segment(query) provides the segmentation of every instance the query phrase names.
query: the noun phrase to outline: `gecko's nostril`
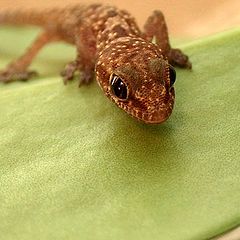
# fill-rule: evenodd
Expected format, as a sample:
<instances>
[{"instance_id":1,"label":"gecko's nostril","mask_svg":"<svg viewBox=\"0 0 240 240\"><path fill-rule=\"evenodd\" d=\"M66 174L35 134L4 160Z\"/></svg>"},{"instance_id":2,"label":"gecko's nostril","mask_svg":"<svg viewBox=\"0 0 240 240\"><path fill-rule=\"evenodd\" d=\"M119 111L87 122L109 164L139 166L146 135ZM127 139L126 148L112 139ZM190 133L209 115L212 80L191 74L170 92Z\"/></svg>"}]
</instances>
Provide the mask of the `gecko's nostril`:
<instances>
[{"instance_id":1,"label":"gecko's nostril","mask_svg":"<svg viewBox=\"0 0 240 240\"><path fill-rule=\"evenodd\" d=\"M170 86L171 88L174 84L176 79L176 72L174 68L170 65L169 66L169 72L170 82Z\"/></svg>"}]
</instances>

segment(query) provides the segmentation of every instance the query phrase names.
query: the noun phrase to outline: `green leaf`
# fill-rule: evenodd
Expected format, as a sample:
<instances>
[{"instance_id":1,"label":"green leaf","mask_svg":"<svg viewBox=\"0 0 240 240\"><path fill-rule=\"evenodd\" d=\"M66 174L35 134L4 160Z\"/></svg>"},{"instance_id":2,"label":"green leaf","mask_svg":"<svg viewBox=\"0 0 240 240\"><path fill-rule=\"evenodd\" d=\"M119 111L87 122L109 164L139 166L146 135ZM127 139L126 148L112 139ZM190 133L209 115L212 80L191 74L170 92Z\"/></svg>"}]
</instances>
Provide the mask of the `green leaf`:
<instances>
[{"instance_id":1,"label":"green leaf","mask_svg":"<svg viewBox=\"0 0 240 240\"><path fill-rule=\"evenodd\" d=\"M39 77L28 82L18 82L0 86L0 230L2 239L92 239L96 240L105 239L133 239L143 240L162 239L167 240L206 239L240 223L240 153L239 149L240 137L240 29L230 31L180 46L189 55L193 65L193 71L177 69L176 96L175 110L169 120L163 124L152 126L141 123L130 117L108 100L104 95L96 83L79 88L76 80L64 87L59 73L67 62L74 59L75 49L65 45L50 46L43 50L32 66L41 73ZM0 63L2 68L11 59L20 54L36 35L37 31L30 29L0 28Z\"/></svg>"}]
</instances>

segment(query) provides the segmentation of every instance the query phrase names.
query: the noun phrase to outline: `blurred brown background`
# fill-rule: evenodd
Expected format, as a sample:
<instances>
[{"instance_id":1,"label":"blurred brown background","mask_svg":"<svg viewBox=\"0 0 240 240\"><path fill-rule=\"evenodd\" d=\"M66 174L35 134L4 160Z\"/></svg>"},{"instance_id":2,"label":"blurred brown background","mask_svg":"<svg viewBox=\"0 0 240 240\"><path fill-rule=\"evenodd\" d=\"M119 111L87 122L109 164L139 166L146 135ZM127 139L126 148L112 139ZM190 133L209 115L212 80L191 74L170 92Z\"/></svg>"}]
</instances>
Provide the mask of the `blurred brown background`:
<instances>
[{"instance_id":1,"label":"blurred brown background","mask_svg":"<svg viewBox=\"0 0 240 240\"><path fill-rule=\"evenodd\" d=\"M102 0L97 1L75 0L42 0L38 1L28 0L0 0L0 9L20 7L21 8L44 8L52 6L62 6L74 3L91 3L102 2L100 3L115 5L121 8L126 9L134 15L141 26L154 9L161 9L164 13L167 20L171 35L182 37L198 37L229 29L233 27L240 26L240 0L166 0L150 0L141 2L136 0L129 1L127 0Z\"/></svg>"}]
</instances>

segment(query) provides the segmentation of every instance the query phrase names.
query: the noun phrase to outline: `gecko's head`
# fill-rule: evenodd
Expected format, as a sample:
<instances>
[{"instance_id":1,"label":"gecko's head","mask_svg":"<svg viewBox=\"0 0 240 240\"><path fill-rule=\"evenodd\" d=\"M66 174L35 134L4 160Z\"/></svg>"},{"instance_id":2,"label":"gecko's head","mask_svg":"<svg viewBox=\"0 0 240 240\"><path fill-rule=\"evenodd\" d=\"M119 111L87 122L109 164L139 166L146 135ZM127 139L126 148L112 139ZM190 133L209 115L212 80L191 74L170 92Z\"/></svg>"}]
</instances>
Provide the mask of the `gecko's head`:
<instances>
[{"instance_id":1,"label":"gecko's head","mask_svg":"<svg viewBox=\"0 0 240 240\"><path fill-rule=\"evenodd\" d=\"M96 66L96 73L98 82L106 95L121 108L134 117L147 123L160 123L165 121L170 115L172 111L174 103L175 95L173 86L176 78L175 70L168 64L167 60L163 57L159 48L154 44L150 43L138 38L136 39L125 37L117 40L106 46L99 56Z\"/></svg>"}]
</instances>

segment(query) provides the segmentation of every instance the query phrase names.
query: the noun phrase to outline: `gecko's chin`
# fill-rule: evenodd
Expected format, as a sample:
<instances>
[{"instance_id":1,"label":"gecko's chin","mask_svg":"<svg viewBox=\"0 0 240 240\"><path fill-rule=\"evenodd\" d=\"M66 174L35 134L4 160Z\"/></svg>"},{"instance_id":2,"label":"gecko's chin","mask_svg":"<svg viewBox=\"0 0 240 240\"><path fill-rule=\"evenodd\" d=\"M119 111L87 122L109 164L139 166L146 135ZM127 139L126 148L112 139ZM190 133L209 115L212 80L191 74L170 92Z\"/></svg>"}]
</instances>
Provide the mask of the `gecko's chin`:
<instances>
[{"instance_id":1,"label":"gecko's chin","mask_svg":"<svg viewBox=\"0 0 240 240\"><path fill-rule=\"evenodd\" d=\"M159 124L165 122L170 116L172 112L172 107L171 109L170 107L165 110L157 110L151 113L147 112L140 114L131 114L132 116L145 123L150 124Z\"/></svg>"},{"instance_id":2,"label":"gecko's chin","mask_svg":"<svg viewBox=\"0 0 240 240\"><path fill-rule=\"evenodd\" d=\"M145 123L152 124L159 124L165 122L170 116L172 112L172 110L170 111L166 112L168 113L157 112L150 115L143 119L138 119L144 121Z\"/></svg>"}]
</instances>

